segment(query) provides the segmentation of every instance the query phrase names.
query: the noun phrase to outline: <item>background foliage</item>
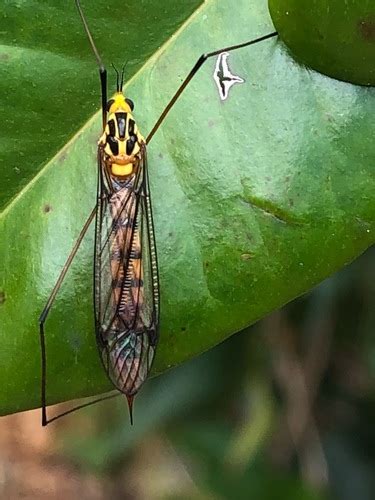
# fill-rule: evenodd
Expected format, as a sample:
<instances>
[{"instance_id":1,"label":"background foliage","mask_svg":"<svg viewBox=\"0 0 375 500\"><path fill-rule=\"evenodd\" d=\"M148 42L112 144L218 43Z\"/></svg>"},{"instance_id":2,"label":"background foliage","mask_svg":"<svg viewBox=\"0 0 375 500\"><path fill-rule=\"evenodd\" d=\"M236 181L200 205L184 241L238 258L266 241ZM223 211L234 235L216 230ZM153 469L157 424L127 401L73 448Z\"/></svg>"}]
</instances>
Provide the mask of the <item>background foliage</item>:
<instances>
[{"instance_id":1,"label":"background foliage","mask_svg":"<svg viewBox=\"0 0 375 500\"><path fill-rule=\"evenodd\" d=\"M148 499L240 499L357 500L372 500L375 494L375 436L373 431L375 386L374 299L375 254L372 249L346 269L337 274L303 297L206 353L160 377L151 380L137 400L134 427L129 426L126 403L120 398L75 414L45 429L40 428L40 411L23 413L3 418L0 427L1 464L4 472L0 490L5 497L54 498L59 495L72 498L95 499L117 498Z\"/></svg>"}]
</instances>

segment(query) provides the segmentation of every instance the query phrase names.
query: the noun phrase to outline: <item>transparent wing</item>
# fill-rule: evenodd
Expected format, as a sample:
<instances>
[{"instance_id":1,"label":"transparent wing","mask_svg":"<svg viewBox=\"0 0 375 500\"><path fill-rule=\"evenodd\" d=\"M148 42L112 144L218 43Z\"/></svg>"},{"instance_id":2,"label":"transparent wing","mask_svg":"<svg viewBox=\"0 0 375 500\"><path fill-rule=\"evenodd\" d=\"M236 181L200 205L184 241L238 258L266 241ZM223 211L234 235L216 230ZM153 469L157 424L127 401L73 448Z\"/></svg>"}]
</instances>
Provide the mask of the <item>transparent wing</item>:
<instances>
[{"instance_id":1,"label":"transparent wing","mask_svg":"<svg viewBox=\"0 0 375 500\"><path fill-rule=\"evenodd\" d=\"M95 283L95 306L97 342L107 374L115 386L126 395L134 395L147 377L153 359L158 336L159 308L159 294L157 264L148 180L146 148L142 147L140 160L133 175L122 182L109 178L99 149L99 166L100 170L98 206L96 228Z\"/></svg>"}]
</instances>

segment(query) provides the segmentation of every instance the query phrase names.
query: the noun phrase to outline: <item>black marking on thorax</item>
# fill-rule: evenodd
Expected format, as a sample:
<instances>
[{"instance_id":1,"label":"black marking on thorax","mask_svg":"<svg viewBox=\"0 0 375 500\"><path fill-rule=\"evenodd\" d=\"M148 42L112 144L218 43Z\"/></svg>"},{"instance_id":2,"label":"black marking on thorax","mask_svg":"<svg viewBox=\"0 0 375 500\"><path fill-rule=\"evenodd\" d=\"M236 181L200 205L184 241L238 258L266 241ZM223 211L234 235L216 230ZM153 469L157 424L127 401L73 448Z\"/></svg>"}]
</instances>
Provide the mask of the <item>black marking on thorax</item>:
<instances>
[{"instance_id":1,"label":"black marking on thorax","mask_svg":"<svg viewBox=\"0 0 375 500\"><path fill-rule=\"evenodd\" d=\"M128 117L128 113L120 111L118 111L112 114L115 115L108 120L108 128L107 143L109 144L112 154L116 156L119 154L119 147L118 142L119 140L123 141L127 136L126 147L126 154L130 156L133 152L138 139L138 138L135 132L136 127L134 119Z\"/></svg>"},{"instance_id":2,"label":"black marking on thorax","mask_svg":"<svg viewBox=\"0 0 375 500\"><path fill-rule=\"evenodd\" d=\"M116 136L116 125L115 120L111 118L108 122L108 126L109 132L106 139L108 144L109 144L111 151L113 155L118 155L119 151L119 147L118 142Z\"/></svg>"},{"instance_id":3,"label":"black marking on thorax","mask_svg":"<svg viewBox=\"0 0 375 500\"><path fill-rule=\"evenodd\" d=\"M109 129L109 135L114 137L115 135L116 137L116 129L115 122L112 118L108 123Z\"/></svg>"},{"instance_id":4,"label":"black marking on thorax","mask_svg":"<svg viewBox=\"0 0 375 500\"><path fill-rule=\"evenodd\" d=\"M111 135L108 135L107 138L107 142L109 145L113 155L115 155L115 156L119 154L119 145L117 139Z\"/></svg>"},{"instance_id":5,"label":"black marking on thorax","mask_svg":"<svg viewBox=\"0 0 375 500\"><path fill-rule=\"evenodd\" d=\"M133 119L129 119L128 130L128 135L130 136L134 135L135 121Z\"/></svg>"},{"instance_id":6,"label":"black marking on thorax","mask_svg":"<svg viewBox=\"0 0 375 500\"><path fill-rule=\"evenodd\" d=\"M120 139L124 139L126 134L127 113L123 112L116 112L115 116L116 116L117 123L118 127L118 135Z\"/></svg>"},{"instance_id":7,"label":"black marking on thorax","mask_svg":"<svg viewBox=\"0 0 375 500\"><path fill-rule=\"evenodd\" d=\"M128 155L132 154L134 148L137 141L137 136L136 136L134 131L135 127L135 122L133 119L129 119L128 128L128 132L129 138L127 141L126 147L126 151Z\"/></svg>"}]
</instances>

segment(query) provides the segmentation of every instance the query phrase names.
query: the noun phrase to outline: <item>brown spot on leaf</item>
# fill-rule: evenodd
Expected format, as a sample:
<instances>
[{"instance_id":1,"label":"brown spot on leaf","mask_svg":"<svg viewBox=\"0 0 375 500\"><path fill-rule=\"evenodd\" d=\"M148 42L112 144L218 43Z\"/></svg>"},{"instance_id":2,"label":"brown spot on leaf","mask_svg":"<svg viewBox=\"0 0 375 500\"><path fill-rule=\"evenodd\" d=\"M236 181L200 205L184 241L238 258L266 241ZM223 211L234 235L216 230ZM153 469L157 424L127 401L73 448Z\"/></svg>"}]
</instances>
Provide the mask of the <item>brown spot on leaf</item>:
<instances>
[{"instance_id":1,"label":"brown spot on leaf","mask_svg":"<svg viewBox=\"0 0 375 500\"><path fill-rule=\"evenodd\" d=\"M65 162L65 161L67 158L67 152L65 151L61 153L58 159L59 162L61 163Z\"/></svg>"},{"instance_id":2,"label":"brown spot on leaf","mask_svg":"<svg viewBox=\"0 0 375 500\"><path fill-rule=\"evenodd\" d=\"M244 261L247 261L253 258L254 256L253 254L249 253L245 253L241 255L241 259Z\"/></svg>"},{"instance_id":3,"label":"brown spot on leaf","mask_svg":"<svg viewBox=\"0 0 375 500\"><path fill-rule=\"evenodd\" d=\"M43 212L46 213L48 213L52 211L52 206L48 204L45 204L43 208Z\"/></svg>"},{"instance_id":4,"label":"brown spot on leaf","mask_svg":"<svg viewBox=\"0 0 375 500\"><path fill-rule=\"evenodd\" d=\"M358 22L358 28L361 35L364 40L372 42L375 42L375 16L371 16L371 17L363 19Z\"/></svg>"},{"instance_id":5,"label":"brown spot on leaf","mask_svg":"<svg viewBox=\"0 0 375 500\"><path fill-rule=\"evenodd\" d=\"M5 302L6 298L5 292L1 291L0 292L0 305L1 305Z\"/></svg>"}]
</instances>

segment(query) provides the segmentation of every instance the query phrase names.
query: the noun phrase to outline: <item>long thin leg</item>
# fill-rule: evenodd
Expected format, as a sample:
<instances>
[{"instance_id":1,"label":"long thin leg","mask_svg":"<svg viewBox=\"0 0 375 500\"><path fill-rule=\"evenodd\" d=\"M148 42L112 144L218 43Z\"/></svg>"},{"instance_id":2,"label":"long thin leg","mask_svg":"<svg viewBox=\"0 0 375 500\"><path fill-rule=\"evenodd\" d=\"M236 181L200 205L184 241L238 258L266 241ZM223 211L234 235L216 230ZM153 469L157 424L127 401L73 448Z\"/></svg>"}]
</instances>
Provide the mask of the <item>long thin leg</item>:
<instances>
[{"instance_id":1,"label":"long thin leg","mask_svg":"<svg viewBox=\"0 0 375 500\"><path fill-rule=\"evenodd\" d=\"M103 132L106 126L107 110L107 71L104 65L96 46L90 31L79 0L75 0L77 8L90 44L98 64L101 86L102 115L102 120Z\"/></svg>"},{"instance_id":2,"label":"long thin leg","mask_svg":"<svg viewBox=\"0 0 375 500\"><path fill-rule=\"evenodd\" d=\"M156 132L179 97L206 60L210 58L218 55L223 52L228 52L261 42L278 35L277 31L263 36L243 43L223 48L207 53L201 55L176 92L169 102L151 130L146 139L146 143L148 144Z\"/></svg>"},{"instance_id":3,"label":"long thin leg","mask_svg":"<svg viewBox=\"0 0 375 500\"><path fill-rule=\"evenodd\" d=\"M49 419L46 419L44 424L41 424L45 426L60 418L72 413L78 410L88 407L97 403L103 401L122 395L116 388L114 394L112 394L112 390L109 395L98 398L82 404L76 406L53 417Z\"/></svg>"},{"instance_id":4,"label":"long thin leg","mask_svg":"<svg viewBox=\"0 0 375 500\"><path fill-rule=\"evenodd\" d=\"M82 229L76 242L61 272L57 281L39 318L40 336L41 359L42 367L41 394L42 416L42 424L43 426L47 425L46 404L46 353L45 338L44 325L48 316L49 312L59 290L69 268L89 227L95 216L96 210L95 206Z\"/></svg>"},{"instance_id":5,"label":"long thin leg","mask_svg":"<svg viewBox=\"0 0 375 500\"><path fill-rule=\"evenodd\" d=\"M99 69L100 80L101 84L101 90L102 112L102 129L104 133L104 131L106 126L107 118L107 72L105 68L104 67Z\"/></svg>"}]
</instances>

